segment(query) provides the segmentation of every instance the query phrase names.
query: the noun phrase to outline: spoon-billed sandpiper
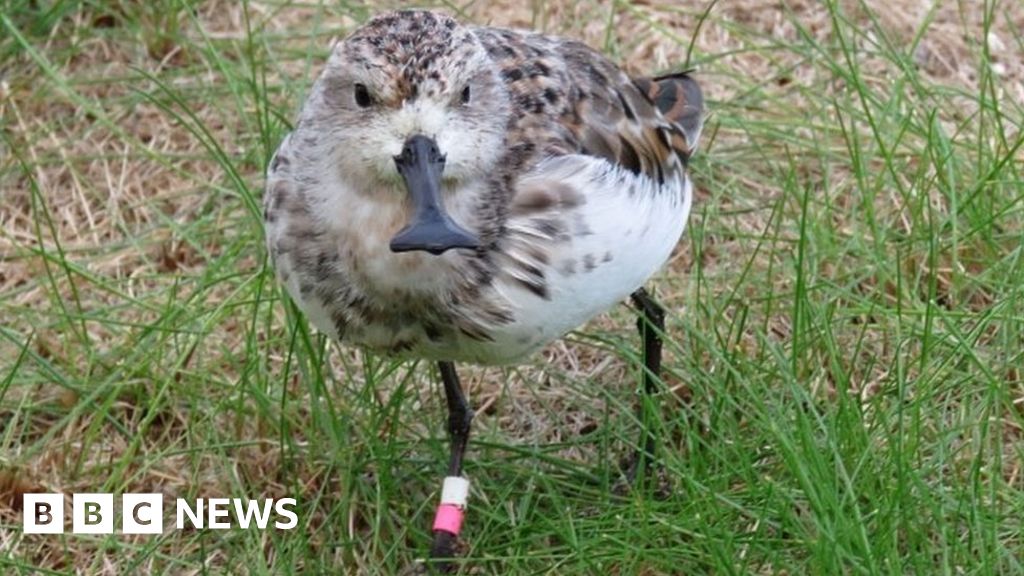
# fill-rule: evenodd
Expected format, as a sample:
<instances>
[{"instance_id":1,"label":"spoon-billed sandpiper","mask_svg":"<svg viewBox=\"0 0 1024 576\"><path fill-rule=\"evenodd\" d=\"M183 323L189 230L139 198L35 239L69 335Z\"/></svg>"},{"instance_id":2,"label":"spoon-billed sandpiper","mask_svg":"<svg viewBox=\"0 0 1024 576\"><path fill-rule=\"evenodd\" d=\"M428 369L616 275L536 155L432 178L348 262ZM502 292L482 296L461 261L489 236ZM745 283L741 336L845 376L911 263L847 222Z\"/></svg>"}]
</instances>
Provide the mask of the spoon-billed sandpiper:
<instances>
[{"instance_id":1,"label":"spoon-billed sandpiper","mask_svg":"<svg viewBox=\"0 0 1024 576\"><path fill-rule=\"evenodd\" d=\"M427 11L401 11L375 17L336 45L303 106L296 128L284 139L269 165L264 203L267 246L280 281L316 327L333 339L385 354L437 361L447 398L451 458L434 527L434 557L449 557L460 527L469 483L460 474L473 414L461 389L454 363L503 364L516 362L629 296L641 313L645 393L652 392L660 367L663 310L641 287L665 262L684 231L693 195L686 164L695 150L703 121L703 98L698 84L685 72L650 78L631 78L595 50L575 41L525 31L461 25L450 17ZM640 459L653 457L654 437L646 429L637 452Z\"/></svg>"}]
</instances>

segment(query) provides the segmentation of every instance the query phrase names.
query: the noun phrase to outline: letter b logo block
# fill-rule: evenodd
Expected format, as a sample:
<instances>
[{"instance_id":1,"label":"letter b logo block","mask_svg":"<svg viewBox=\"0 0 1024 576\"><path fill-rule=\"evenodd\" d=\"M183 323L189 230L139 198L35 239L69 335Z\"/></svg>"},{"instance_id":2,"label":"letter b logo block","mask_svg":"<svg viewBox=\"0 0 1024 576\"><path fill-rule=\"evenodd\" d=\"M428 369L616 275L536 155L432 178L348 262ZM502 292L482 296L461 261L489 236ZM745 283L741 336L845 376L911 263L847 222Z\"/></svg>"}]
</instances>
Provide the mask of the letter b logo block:
<instances>
[{"instance_id":1,"label":"letter b logo block","mask_svg":"<svg viewBox=\"0 0 1024 576\"><path fill-rule=\"evenodd\" d=\"M113 494L91 493L73 494L73 532L80 534L112 534L114 522L114 509Z\"/></svg>"},{"instance_id":2,"label":"letter b logo block","mask_svg":"<svg viewBox=\"0 0 1024 576\"><path fill-rule=\"evenodd\" d=\"M64 530L64 503L63 494L35 494L25 493L23 497L23 533L28 534L62 534Z\"/></svg>"}]
</instances>

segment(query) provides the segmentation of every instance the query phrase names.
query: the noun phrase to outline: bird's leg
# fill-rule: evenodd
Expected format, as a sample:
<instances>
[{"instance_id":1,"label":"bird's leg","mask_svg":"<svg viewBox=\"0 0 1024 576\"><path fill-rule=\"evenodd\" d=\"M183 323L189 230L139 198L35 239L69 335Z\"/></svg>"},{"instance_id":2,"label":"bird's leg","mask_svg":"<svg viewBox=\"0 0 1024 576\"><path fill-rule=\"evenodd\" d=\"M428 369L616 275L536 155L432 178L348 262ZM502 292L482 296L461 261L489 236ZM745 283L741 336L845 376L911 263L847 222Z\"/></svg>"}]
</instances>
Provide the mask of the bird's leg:
<instances>
[{"instance_id":1,"label":"bird's leg","mask_svg":"<svg viewBox=\"0 0 1024 576\"><path fill-rule=\"evenodd\" d=\"M474 415L465 397L454 366L452 362L440 361L438 365L443 383L448 411L448 430L450 437L450 457L448 471L442 492L441 502L434 520L434 536L431 551L431 558L442 561L433 566L443 572L449 572L452 568L451 563L443 560L453 558L468 494L468 480L462 477L462 462L467 447L471 423Z\"/></svg>"},{"instance_id":2,"label":"bird's leg","mask_svg":"<svg viewBox=\"0 0 1024 576\"><path fill-rule=\"evenodd\" d=\"M470 429L474 414L466 399L453 363L442 361L438 363L444 387L448 412L448 429L451 443L448 476L461 476L462 462L467 447Z\"/></svg>"},{"instance_id":3,"label":"bird's leg","mask_svg":"<svg viewBox=\"0 0 1024 576\"><path fill-rule=\"evenodd\" d=\"M642 426L641 436L629 475L629 482L634 483L648 471L653 460L656 443L654 430L653 397L657 389L657 381L660 377L662 344L661 336L664 332L664 310L647 292L643 287L631 294L632 301L641 312L641 316L637 321L637 327L643 343L643 360L644 364L643 387L638 408L638 418Z\"/></svg>"}]
</instances>

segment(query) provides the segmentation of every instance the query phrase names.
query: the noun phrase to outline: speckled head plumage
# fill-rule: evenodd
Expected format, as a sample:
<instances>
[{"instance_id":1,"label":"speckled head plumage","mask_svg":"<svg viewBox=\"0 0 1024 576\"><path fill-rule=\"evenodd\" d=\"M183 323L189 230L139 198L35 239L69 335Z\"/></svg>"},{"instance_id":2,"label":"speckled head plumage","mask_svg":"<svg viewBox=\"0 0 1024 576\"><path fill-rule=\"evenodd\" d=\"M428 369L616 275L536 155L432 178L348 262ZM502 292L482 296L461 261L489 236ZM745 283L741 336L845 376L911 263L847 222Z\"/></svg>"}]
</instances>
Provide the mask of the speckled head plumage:
<instances>
[{"instance_id":1,"label":"speckled head plumage","mask_svg":"<svg viewBox=\"0 0 1024 576\"><path fill-rule=\"evenodd\" d=\"M339 46L342 56L353 65L380 70L394 82L385 88L389 93L391 104L398 104L403 100L417 99L422 89L426 97L450 91L450 84L479 63L481 53L473 35L451 18L440 14L424 11L402 11L379 16L358 29Z\"/></svg>"},{"instance_id":2,"label":"speckled head plumage","mask_svg":"<svg viewBox=\"0 0 1024 576\"><path fill-rule=\"evenodd\" d=\"M488 55L472 31L446 16L432 12L411 10L389 13L372 19L336 45L302 115L302 122L314 123L331 134L337 151L336 160L347 176L358 183L372 185L374 180L398 181L392 158L401 153L403 144L413 134L424 134L435 139L446 158L445 179L464 181L484 176L503 153L505 118L509 115L507 95Z\"/></svg>"}]
</instances>

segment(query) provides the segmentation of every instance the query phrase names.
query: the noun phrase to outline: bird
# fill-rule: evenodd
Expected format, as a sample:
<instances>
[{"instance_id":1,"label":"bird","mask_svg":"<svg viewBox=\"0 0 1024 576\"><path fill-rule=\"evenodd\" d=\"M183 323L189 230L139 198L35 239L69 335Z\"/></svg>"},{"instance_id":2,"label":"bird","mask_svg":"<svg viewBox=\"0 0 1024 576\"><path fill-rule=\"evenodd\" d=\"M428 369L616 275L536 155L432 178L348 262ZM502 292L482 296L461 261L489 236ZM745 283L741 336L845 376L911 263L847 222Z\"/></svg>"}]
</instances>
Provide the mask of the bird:
<instances>
[{"instance_id":1,"label":"bird","mask_svg":"<svg viewBox=\"0 0 1024 576\"><path fill-rule=\"evenodd\" d=\"M520 363L542 347L627 299L637 308L644 363L643 393L654 393L660 373L664 310L643 286L665 263L684 232L695 192L688 168L704 123L704 97L692 70L633 78L599 52L576 40L525 30L464 24L445 14L426 10L400 10L374 16L335 44L298 113L298 119L268 162L263 202L266 249L279 282L314 326L333 340L391 357L426 360L437 364L446 399L451 454L433 529L431 557L443 562L452 557L462 523L469 481L461 473L473 415L455 369L458 362L488 366ZM654 459L655 437L648 429L637 446L638 458Z\"/></svg>"}]
</instances>

